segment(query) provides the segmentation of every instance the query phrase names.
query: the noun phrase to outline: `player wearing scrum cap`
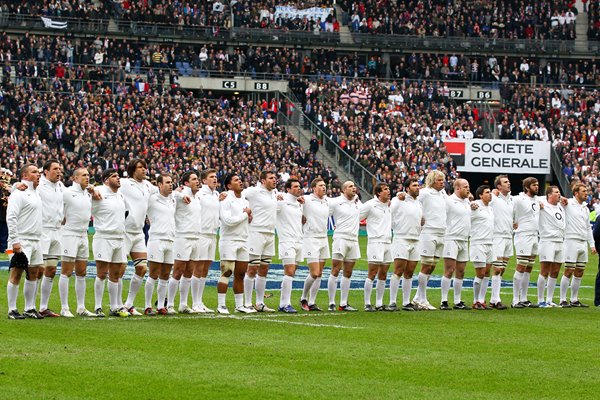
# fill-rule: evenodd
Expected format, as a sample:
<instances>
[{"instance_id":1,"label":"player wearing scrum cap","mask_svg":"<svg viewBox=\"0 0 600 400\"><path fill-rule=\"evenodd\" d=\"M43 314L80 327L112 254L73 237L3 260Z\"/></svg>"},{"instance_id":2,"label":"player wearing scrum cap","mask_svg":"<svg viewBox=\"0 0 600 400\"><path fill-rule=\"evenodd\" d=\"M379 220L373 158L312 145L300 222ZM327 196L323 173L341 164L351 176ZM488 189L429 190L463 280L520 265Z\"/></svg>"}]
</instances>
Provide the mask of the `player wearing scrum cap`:
<instances>
[{"instance_id":1,"label":"player wearing scrum cap","mask_svg":"<svg viewBox=\"0 0 600 400\"><path fill-rule=\"evenodd\" d=\"M145 307L144 314L150 316L156 315L152 308L152 299L154 291L154 285L158 279L157 290L157 314L162 315L172 315L177 313L172 305L165 307L164 300L167 294L169 276L174 262L173 249L173 242L175 238L175 200L172 194L172 175L163 173L157 176L158 192L152 195L148 203L148 218L150 222L148 249L149 273L145 285Z\"/></svg>"},{"instance_id":2,"label":"player wearing scrum cap","mask_svg":"<svg viewBox=\"0 0 600 400\"><path fill-rule=\"evenodd\" d=\"M276 228L279 241L278 246L278 251L284 267L284 274L281 285L280 303L278 311L293 314L298 312L291 304L291 293L293 280L297 266L302 260L302 242L303 208L302 204L304 200L301 184L297 179L291 178L286 181L285 186L286 193L282 195L282 199L277 204L277 213Z\"/></svg>"},{"instance_id":3,"label":"player wearing scrum cap","mask_svg":"<svg viewBox=\"0 0 600 400\"><path fill-rule=\"evenodd\" d=\"M243 195L249 203L253 216L252 220L249 225L248 248L250 260L249 265L244 281L245 306L248 308L252 306L252 299L253 285L256 289L256 298L255 309L260 312L275 312L264 303L267 274L272 258L275 254L275 225L277 214L277 196L276 192L277 176L273 171L262 170L260 174L260 183L256 186L245 189Z\"/></svg>"},{"instance_id":4,"label":"player wearing scrum cap","mask_svg":"<svg viewBox=\"0 0 600 400\"><path fill-rule=\"evenodd\" d=\"M383 303L387 274L390 264L393 260L391 252L392 226L392 219L390 207L390 190L388 185L384 183L377 183L374 188L374 198L364 203L360 209L360 220L367 219L367 233L368 237L367 248L368 274L364 284L364 310L368 312L377 311L386 311L387 307ZM376 305L372 308L371 301L371 295L375 276L379 277L378 278L376 289Z\"/></svg>"},{"instance_id":5,"label":"player wearing scrum cap","mask_svg":"<svg viewBox=\"0 0 600 400\"><path fill-rule=\"evenodd\" d=\"M47 308L53 285L53 280L56 274L56 268L59 260L62 254L61 237L61 225L63 221L63 193L65 188L61 180L63 172L62 165L56 160L49 160L44 163L43 167L42 176L37 191L42 199L43 207L43 228L41 241L44 261L44 269L40 271L40 276L37 278L41 280L40 287L40 313L45 317L58 317L59 315Z\"/></svg>"},{"instance_id":6,"label":"player wearing scrum cap","mask_svg":"<svg viewBox=\"0 0 600 400\"><path fill-rule=\"evenodd\" d=\"M531 302L527 298L530 276L538 251L538 230L539 212L540 208L539 203L543 199L537 196L539 188L539 183L537 179L533 177L528 177L523 180L523 192L513 198L513 220L517 227L515 230L514 245L516 253L517 263L513 279L513 295L512 308L522 308L531 306Z\"/></svg>"},{"instance_id":7,"label":"player wearing scrum cap","mask_svg":"<svg viewBox=\"0 0 600 400\"><path fill-rule=\"evenodd\" d=\"M321 178L315 178L311 183L312 194L304 196L304 204L303 211L306 222L303 227L303 245L302 243L303 256L306 260L308 264L309 272L304 284L303 290L300 301L301 308L306 311L322 311L316 304L316 299L321 282L322 272L325 265L325 260L330 257L329 244L327 234L327 224L329 216L329 206L328 199L325 195L327 191L325 181Z\"/></svg>"},{"instance_id":8,"label":"player wearing scrum cap","mask_svg":"<svg viewBox=\"0 0 600 400\"><path fill-rule=\"evenodd\" d=\"M414 311L418 308L410 302L413 274L419 259L418 248L418 243L423 217L422 205L418 200L420 186L417 178L408 178L404 184L406 195L402 202L397 196L391 200L392 226L393 233L392 252L394 259L394 273L390 280L390 304L388 308L394 312L397 308L397 292L402 278L402 309L406 311Z\"/></svg>"},{"instance_id":9,"label":"player wearing scrum cap","mask_svg":"<svg viewBox=\"0 0 600 400\"><path fill-rule=\"evenodd\" d=\"M423 210L424 221L419 239L419 251L421 258L421 270L418 276L418 287L413 302L419 309L428 310L435 310L436 308L430 304L427 298L427 284L436 265L443 252L446 223L446 207L444 206L447 195L444 189L445 183L445 174L437 169L429 173L426 178L426 187L420 190L418 199L422 206Z\"/></svg>"},{"instance_id":10,"label":"player wearing scrum cap","mask_svg":"<svg viewBox=\"0 0 600 400\"><path fill-rule=\"evenodd\" d=\"M357 194L357 186L351 181L346 181L341 187L342 195L335 198L329 199L330 214L333 216L335 224L332 249L332 266L331 273L328 280L328 288L329 302L328 311L336 311L335 297L339 272L343 269L343 273L341 284L340 311L355 311L357 310L348 304L348 297L350 286L350 281L356 260L361 257L358 239L358 233L360 226L360 207L362 204Z\"/></svg>"},{"instance_id":11,"label":"player wearing scrum cap","mask_svg":"<svg viewBox=\"0 0 600 400\"><path fill-rule=\"evenodd\" d=\"M590 212L587 206L587 189L585 185L581 183L577 183L572 186L573 198L568 200L568 204L565 208L566 219L565 238L565 270L560 285L560 305L563 307L587 307L587 305L579 301L578 295L581 282L588 259L588 243L591 248L592 253L596 255L596 250L594 246L594 240L589 216ZM567 293L570 278L571 295L570 302L567 302Z\"/></svg>"},{"instance_id":12,"label":"player wearing scrum cap","mask_svg":"<svg viewBox=\"0 0 600 400\"><path fill-rule=\"evenodd\" d=\"M457 179L454 183L454 193L446 199L446 204L447 226L445 233L443 254L444 256L444 274L441 280L441 310L449 310L451 309L448 303L448 295L453 275L454 277L453 281L454 293L454 304L453 308L459 310L467 310L471 308L462 301L461 295L465 268L466 264L469 259L468 248L468 242L471 225L471 205L469 201L469 183L464 179Z\"/></svg>"},{"instance_id":13,"label":"player wearing scrum cap","mask_svg":"<svg viewBox=\"0 0 600 400\"><path fill-rule=\"evenodd\" d=\"M248 226L254 217L249 204L242 194L243 188L243 182L237 174L228 174L224 180L224 185L228 192L226 198L220 203L220 218L221 222L219 248L221 259L220 265L221 269L221 276L217 285L218 299L217 313L222 314L230 314L226 304L226 295L231 275L234 276L233 288L236 312L247 313L257 312L255 309L244 305L244 278L248 267L249 257L247 244L248 236Z\"/></svg>"},{"instance_id":14,"label":"player wearing scrum cap","mask_svg":"<svg viewBox=\"0 0 600 400\"><path fill-rule=\"evenodd\" d=\"M120 179L116 169L106 169L101 176L104 184L97 189L102 199L94 199L92 203L92 215L94 219L95 234L92 242L93 252L96 262L97 274L94 287L95 291L95 312L98 317L104 317L102 306L102 300L106 277L109 281L108 287L111 316L125 317L130 316L128 312L120 303L118 298L119 288L119 280L121 276L122 265L126 262L126 255L123 248L124 244L126 208L125 198L120 192Z\"/></svg>"},{"instance_id":15,"label":"player wearing scrum cap","mask_svg":"<svg viewBox=\"0 0 600 400\"><path fill-rule=\"evenodd\" d=\"M60 315L64 317L73 317L69 307L69 280L74 270L76 275L75 286L77 305L77 314L84 317L96 317L97 315L89 311L85 307L86 279L87 264L89 255L89 247L87 234L92 208L92 194L88 192L90 174L86 168L79 168L74 171L72 178L74 184L63 192L64 214L64 223L62 237L62 246L63 252L61 262L61 273L58 285L61 303Z\"/></svg>"},{"instance_id":16,"label":"player wearing scrum cap","mask_svg":"<svg viewBox=\"0 0 600 400\"><path fill-rule=\"evenodd\" d=\"M490 204L492 208L494 216L494 261L492 262L493 272L491 288L491 297L489 307L504 311L507 307L501 302L500 293L502 277L510 259L514 253L513 238L513 231L514 227L513 218L513 198L510 193L511 189L511 185L510 181L506 175L498 175L494 182L495 189L492 194L492 200Z\"/></svg>"},{"instance_id":17,"label":"player wearing scrum cap","mask_svg":"<svg viewBox=\"0 0 600 400\"><path fill-rule=\"evenodd\" d=\"M473 303L476 310L483 310L487 309L485 300L492 264L494 260L494 251L493 247L494 237L494 215L492 207L490 205L492 198L490 186L483 185L478 187L475 193L475 203L478 207L471 207L471 223L470 240L469 257L475 268L476 275L473 282L474 299Z\"/></svg>"},{"instance_id":18,"label":"player wearing scrum cap","mask_svg":"<svg viewBox=\"0 0 600 400\"><path fill-rule=\"evenodd\" d=\"M40 319L45 318L35 309L35 301L38 273L43 266L42 244L41 243L43 219L43 202L36 190L40 180L40 171L35 165L27 164L20 170L21 182L27 187L23 190L14 190L8 200L7 213L8 245L12 250L14 255L22 252L26 255L29 264L23 290L25 301L25 310L23 316L18 312L16 304L20 282L24 269L16 268L10 268L7 286L8 319L21 319L25 318Z\"/></svg>"}]
</instances>

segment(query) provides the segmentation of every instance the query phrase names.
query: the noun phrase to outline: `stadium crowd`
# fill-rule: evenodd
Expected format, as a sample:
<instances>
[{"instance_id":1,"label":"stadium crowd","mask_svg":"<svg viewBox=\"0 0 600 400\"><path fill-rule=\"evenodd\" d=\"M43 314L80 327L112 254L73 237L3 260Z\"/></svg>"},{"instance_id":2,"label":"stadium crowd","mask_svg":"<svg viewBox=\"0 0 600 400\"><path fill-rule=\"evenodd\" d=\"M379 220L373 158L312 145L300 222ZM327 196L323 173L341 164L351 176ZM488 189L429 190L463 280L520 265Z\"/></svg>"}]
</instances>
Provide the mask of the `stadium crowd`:
<instances>
[{"instance_id":1,"label":"stadium crowd","mask_svg":"<svg viewBox=\"0 0 600 400\"><path fill-rule=\"evenodd\" d=\"M503 1L499 0L471 2L436 0L423 1L411 0L392 1L384 0L350 0L342 2L342 7L349 13L349 24L352 32L368 33L447 37L447 36L545 40L549 39L566 40L576 39L575 30L576 11L573 0L561 1Z\"/></svg>"}]
</instances>

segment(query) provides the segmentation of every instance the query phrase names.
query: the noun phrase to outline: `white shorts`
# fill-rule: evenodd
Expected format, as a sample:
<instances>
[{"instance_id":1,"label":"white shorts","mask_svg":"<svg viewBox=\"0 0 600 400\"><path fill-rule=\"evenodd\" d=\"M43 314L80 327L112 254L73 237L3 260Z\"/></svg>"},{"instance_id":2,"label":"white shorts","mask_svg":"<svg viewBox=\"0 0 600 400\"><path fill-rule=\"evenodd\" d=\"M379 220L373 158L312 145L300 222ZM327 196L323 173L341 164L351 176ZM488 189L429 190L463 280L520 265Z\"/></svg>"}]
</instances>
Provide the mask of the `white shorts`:
<instances>
[{"instance_id":1,"label":"white shorts","mask_svg":"<svg viewBox=\"0 0 600 400\"><path fill-rule=\"evenodd\" d=\"M42 234L41 242L42 252L44 256L52 256L59 257L62 255L61 236L61 230L44 230Z\"/></svg>"},{"instance_id":2,"label":"white shorts","mask_svg":"<svg viewBox=\"0 0 600 400\"><path fill-rule=\"evenodd\" d=\"M212 261L215 260L217 243L216 235L207 235L201 234L198 239L200 244L199 251L199 260L208 261L208 260Z\"/></svg>"},{"instance_id":3,"label":"white shorts","mask_svg":"<svg viewBox=\"0 0 600 400\"><path fill-rule=\"evenodd\" d=\"M21 239L19 243L20 243L21 247L21 251L26 255L28 260L29 266L39 267L44 265L43 258L42 245L41 241L37 240L33 240Z\"/></svg>"},{"instance_id":4,"label":"white shorts","mask_svg":"<svg viewBox=\"0 0 600 400\"><path fill-rule=\"evenodd\" d=\"M332 249L333 259L340 260L345 260L352 261L360 259L361 255L360 248L358 240L351 240L339 238L333 239Z\"/></svg>"},{"instance_id":5,"label":"white shorts","mask_svg":"<svg viewBox=\"0 0 600 400\"><path fill-rule=\"evenodd\" d=\"M494 253L494 246L491 244L471 244L469 251L470 259L471 262L480 264L482 263L487 264L491 264L495 260Z\"/></svg>"},{"instance_id":6,"label":"white shorts","mask_svg":"<svg viewBox=\"0 0 600 400\"><path fill-rule=\"evenodd\" d=\"M76 236L74 235L64 235L62 238L63 257L75 258L77 260L88 260L89 256L89 247L87 234L85 235Z\"/></svg>"},{"instance_id":7,"label":"white shorts","mask_svg":"<svg viewBox=\"0 0 600 400\"><path fill-rule=\"evenodd\" d=\"M107 239L94 236L92 244L94 257L96 261L102 261L112 263L126 263L128 260L123 247L124 241L120 239Z\"/></svg>"},{"instance_id":8,"label":"white shorts","mask_svg":"<svg viewBox=\"0 0 600 400\"><path fill-rule=\"evenodd\" d=\"M368 263L390 264L393 261L390 243L374 242L367 242L367 253Z\"/></svg>"},{"instance_id":9,"label":"white shorts","mask_svg":"<svg viewBox=\"0 0 600 400\"><path fill-rule=\"evenodd\" d=\"M405 239L401 238L394 238L391 246L393 257L394 259L398 259L412 261L419 261L419 254L418 249L419 245L418 240Z\"/></svg>"},{"instance_id":10,"label":"white shorts","mask_svg":"<svg viewBox=\"0 0 600 400\"><path fill-rule=\"evenodd\" d=\"M443 254L444 244L444 235L438 236L439 235L422 234L419 239L419 247L418 251L421 257L430 257L441 258Z\"/></svg>"},{"instance_id":11,"label":"white shorts","mask_svg":"<svg viewBox=\"0 0 600 400\"><path fill-rule=\"evenodd\" d=\"M125 243L123 250L125 253L127 255L133 252L140 253L147 253L147 250L145 241L145 237L144 233L140 233L132 234L126 232L124 241Z\"/></svg>"},{"instance_id":12,"label":"white shorts","mask_svg":"<svg viewBox=\"0 0 600 400\"><path fill-rule=\"evenodd\" d=\"M175 238L173 245L174 260L182 261L186 262L191 260L196 261L200 260L199 256L200 254L200 248L201 244L199 239L187 238Z\"/></svg>"},{"instance_id":13,"label":"white shorts","mask_svg":"<svg viewBox=\"0 0 600 400\"><path fill-rule=\"evenodd\" d=\"M249 256L248 249L246 241L236 241L220 240L219 245L220 259L227 261L236 261L249 262Z\"/></svg>"},{"instance_id":14,"label":"white shorts","mask_svg":"<svg viewBox=\"0 0 600 400\"><path fill-rule=\"evenodd\" d=\"M444 242L443 256L446 258L455 260L458 262L466 262L469 260L468 247L468 241L458 240L449 240Z\"/></svg>"},{"instance_id":15,"label":"white shorts","mask_svg":"<svg viewBox=\"0 0 600 400\"><path fill-rule=\"evenodd\" d=\"M504 258L508 258L512 257L514 253L514 249L513 242L512 238L495 238L493 246L494 251L494 255L496 259Z\"/></svg>"},{"instance_id":16,"label":"white shorts","mask_svg":"<svg viewBox=\"0 0 600 400\"><path fill-rule=\"evenodd\" d=\"M248 253L256 256L265 257L271 257L275 256L275 235L273 234L258 232L250 232L248 238Z\"/></svg>"},{"instance_id":17,"label":"white shorts","mask_svg":"<svg viewBox=\"0 0 600 400\"><path fill-rule=\"evenodd\" d=\"M148 248L148 256L147 260L150 262L162 263L167 264L173 264L174 260L173 245L173 241L156 239L154 240L149 240L147 250Z\"/></svg>"},{"instance_id":18,"label":"white shorts","mask_svg":"<svg viewBox=\"0 0 600 400\"><path fill-rule=\"evenodd\" d=\"M584 266L588 261L588 245L586 241L570 239L566 239L564 245L564 262L569 263L576 264L580 266Z\"/></svg>"},{"instance_id":19,"label":"white shorts","mask_svg":"<svg viewBox=\"0 0 600 400\"><path fill-rule=\"evenodd\" d=\"M302 246L303 254L303 258L309 260L325 260L330 258L329 242L327 238L311 238L304 238Z\"/></svg>"},{"instance_id":20,"label":"white shorts","mask_svg":"<svg viewBox=\"0 0 600 400\"><path fill-rule=\"evenodd\" d=\"M297 265L303 261L302 252L302 244L298 242L279 242L278 248L279 252L279 257L282 261L283 265L293 264Z\"/></svg>"},{"instance_id":21,"label":"white shorts","mask_svg":"<svg viewBox=\"0 0 600 400\"><path fill-rule=\"evenodd\" d=\"M560 242L551 242L541 241L539 244L539 258L540 262L564 263L564 244Z\"/></svg>"},{"instance_id":22,"label":"white shorts","mask_svg":"<svg viewBox=\"0 0 600 400\"><path fill-rule=\"evenodd\" d=\"M538 239L537 235L523 235L515 234L514 241L514 245L516 253L517 258L521 256L534 256L538 255Z\"/></svg>"}]
</instances>

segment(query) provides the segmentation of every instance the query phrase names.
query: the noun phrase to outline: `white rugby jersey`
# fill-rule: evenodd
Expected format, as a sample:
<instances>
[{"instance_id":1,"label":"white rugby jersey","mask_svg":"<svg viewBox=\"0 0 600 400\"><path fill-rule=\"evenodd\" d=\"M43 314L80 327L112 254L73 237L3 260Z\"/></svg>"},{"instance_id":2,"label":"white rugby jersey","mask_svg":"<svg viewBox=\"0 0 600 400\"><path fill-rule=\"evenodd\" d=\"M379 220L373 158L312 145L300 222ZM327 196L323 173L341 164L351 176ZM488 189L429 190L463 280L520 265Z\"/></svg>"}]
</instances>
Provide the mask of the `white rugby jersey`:
<instances>
[{"instance_id":1,"label":"white rugby jersey","mask_svg":"<svg viewBox=\"0 0 600 400\"><path fill-rule=\"evenodd\" d=\"M538 224L540 209L539 202L544 199L538 196L531 197L522 192L517 196L513 197L513 221L518 224L518 226L514 233L525 234L538 234Z\"/></svg>"},{"instance_id":2,"label":"white rugby jersey","mask_svg":"<svg viewBox=\"0 0 600 400\"><path fill-rule=\"evenodd\" d=\"M147 214L149 200L152 194L158 193L158 188L146 180L139 182L132 178L124 178L120 180L121 182L121 186L119 190L121 192L125 199L128 211L128 215L126 221L126 232L133 234L138 234L142 232Z\"/></svg>"},{"instance_id":3,"label":"white rugby jersey","mask_svg":"<svg viewBox=\"0 0 600 400\"><path fill-rule=\"evenodd\" d=\"M471 209L469 199L461 199L455 194L452 195L447 197L446 200L447 225L445 233L445 240L450 240L467 241L470 235L471 223Z\"/></svg>"},{"instance_id":4,"label":"white rugby jersey","mask_svg":"<svg viewBox=\"0 0 600 400\"><path fill-rule=\"evenodd\" d=\"M200 233L200 222L202 215L202 211L199 191L194 195L190 187L184 187L181 193L183 195L176 199L175 220L175 231L176 237L193 239L198 237ZM188 196L190 199L190 203L186 204L183 199L183 196Z\"/></svg>"},{"instance_id":5,"label":"white rugby jersey","mask_svg":"<svg viewBox=\"0 0 600 400\"><path fill-rule=\"evenodd\" d=\"M63 193L64 214L65 222L63 229L63 234L68 235L74 235L78 236L85 235L87 232L92 211L92 195L86 189L82 189L80 184L74 183L71 187L67 188Z\"/></svg>"},{"instance_id":6,"label":"white rugby jersey","mask_svg":"<svg viewBox=\"0 0 600 400\"><path fill-rule=\"evenodd\" d=\"M8 247L15 243L20 243L22 239L29 240L40 240L42 235L43 215L43 204L38 192L33 187L33 182L27 181L21 181L28 186L25 190L14 190L8 198L6 220L8 231Z\"/></svg>"},{"instance_id":7,"label":"white rugby jersey","mask_svg":"<svg viewBox=\"0 0 600 400\"><path fill-rule=\"evenodd\" d=\"M553 242L563 242L565 237L565 231L566 223L565 210L561 204L553 205L544 200L543 200L544 208L539 210L539 237L540 241Z\"/></svg>"},{"instance_id":8,"label":"white rugby jersey","mask_svg":"<svg viewBox=\"0 0 600 400\"><path fill-rule=\"evenodd\" d=\"M394 238L413 240L418 240L421 232L421 222L423 215L423 211L421 202L407 194L406 198L402 202L396 196L391 201L392 228Z\"/></svg>"},{"instance_id":9,"label":"white rugby jersey","mask_svg":"<svg viewBox=\"0 0 600 400\"><path fill-rule=\"evenodd\" d=\"M242 194L240 198L236 197L233 191L228 191L227 196L220 204L220 240L241 241L246 241L248 237L248 215L243 211L245 208L249 208L249 203Z\"/></svg>"},{"instance_id":10,"label":"white rugby jersey","mask_svg":"<svg viewBox=\"0 0 600 400\"><path fill-rule=\"evenodd\" d=\"M474 203L478 205L477 209L471 211L471 224L470 239L471 243L482 244L493 244L495 235L494 229L493 228L495 224L495 216L493 207L490 205L485 205L482 200L476 200ZM496 201L502 201L501 199Z\"/></svg>"},{"instance_id":11,"label":"white rugby jersey","mask_svg":"<svg viewBox=\"0 0 600 400\"><path fill-rule=\"evenodd\" d=\"M211 190L207 185L203 185L198 192L202 211L202 215L199 222L200 224L200 233L207 235L216 235L219 228L220 222L219 217L220 209L219 192L215 190Z\"/></svg>"},{"instance_id":12,"label":"white rugby jersey","mask_svg":"<svg viewBox=\"0 0 600 400\"><path fill-rule=\"evenodd\" d=\"M328 229L327 229L329 214L329 200L327 197L319 198L313 194L303 196L306 199L303 207L303 212L307 222L303 226L303 236L309 238L326 238Z\"/></svg>"},{"instance_id":13,"label":"white rugby jersey","mask_svg":"<svg viewBox=\"0 0 600 400\"><path fill-rule=\"evenodd\" d=\"M371 242L386 243L391 243L391 238L392 220L391 211L389 203L382 203L378 198L374 197L374 198L364 203L360 209L360 220L367 219L367 228L368 240Z\"/></svg>"},{"instance_id":14,"label":"white rugby jersey","mask_svg":"<svg viewBox=\"0 0 600 400\"><path fill-rule=\"evenodd\" d=\"M62 182L59 181L54 183L42 176L41 175L39 184L36 190L40 196L43 204L43 229L57 230L60 229L64 218L63 195L65 188Z\"/></svg>"},{"instance_id":15,"label":"white rugby jersey","mask_svg":"<svg viewBox=\"0 0 600 400\"><path fill-rule=\"evenodd\" d=\"M243 195L249 203L252 214L252 221L249 225L249 231L254 232L269 233L274 234L276 218L277 218L277 192L274 190L268 191L261 183L257 186L249 187L243 191Z\"/></svg>"},{"instance_id":16,"label":"white rugby jersey","mask_svg":"<svg viewBox=\"0 0 600 400\"><path fill-rule=\"evenodd\" d=\"M446 228L446 209L445 200L447 196L446 192L443 190L438 191L432 188L422 188L419 193L418 200L422 206L423 213L425 220L425 224L423 225L421 230L422 234L430 234L440 236L444 235Z\"/></svg>"},{"instance_id":17,"label":"white rugby jersey","mask_svg":"<svg viewBox=\"0 0 600 400\"><path fill-rule=\"evenodd\" d=\"M334 239L358 240L358 235L360 224L360 207L362 203L356 195L352 200L348 200L346 196L342 195L335 198L330 198L328 203L329 203L330 214L333 216L335 225L333 236Z\"/></svg>"},{"instance_id":18,"label":"white rugby jersey","mask_svg":"<svg viewBox=\"0 0 600 400\"><path fill-rule=\"evenodd\" d=\"M586 241L589 243L590 247L594 247L594 242L592 228L590 222L590 212L585 201L581 205L576 199L572 198L568 200L568 204L565 208L566 219L565 238Z\"/></svg>"},{"instance_id":19,"label":"white rugby jersey","mask_svg":"<svg viewBox=\"0 0 600 400\"><path fill-rule=\"evenodd\" d=\"M490 204L492 208L494 216L494 237L501 238L512 238L513 234L513 217L514 213L513 208L513 198L510 193L506 196L501 194L498 196L492 194L492 200Z\"/></svg>"},{"instance_id":20,"label":"white rugby jersey","mask_svg":"<svg viewBox=\"0 0 600 400\"><path fill-rule=\"evenodd\" d=\"M150 197L147 214L150 222L149 237L150 241L154 239L173 241L175 237L175 219L176 199L171 195L165 197L159 193L155 193Z\"/></svg>"},{"instance_id":21,"label":"white rugby jersey","mask_svg":"<svg viewBox=\"0 0 600 400\"><path fill-rule=\"evenodd\" d=\"M301 243L303 236L302 225L303 206L298 202L298 198L288 193L284 193L283 200L277 202L277 213L276 226L279 242L286 242Z\"/></svg>"},{"instance_id":22,"label":"white rugby jersey","mask_svg":"<svg viewBox=\"0 0 600 400\"><path fill-rule=\"evenodd\" d=\"M125 221L126 205L124 196L120 191L114 192L106 185L102 185L96 189L101 195L103 199L97 200L93 200L92 205L92 215L94 218L94 226L96 231L95 235L102 238L109 239L123 239L125 231Z\"/></svg>"}]
</instances>

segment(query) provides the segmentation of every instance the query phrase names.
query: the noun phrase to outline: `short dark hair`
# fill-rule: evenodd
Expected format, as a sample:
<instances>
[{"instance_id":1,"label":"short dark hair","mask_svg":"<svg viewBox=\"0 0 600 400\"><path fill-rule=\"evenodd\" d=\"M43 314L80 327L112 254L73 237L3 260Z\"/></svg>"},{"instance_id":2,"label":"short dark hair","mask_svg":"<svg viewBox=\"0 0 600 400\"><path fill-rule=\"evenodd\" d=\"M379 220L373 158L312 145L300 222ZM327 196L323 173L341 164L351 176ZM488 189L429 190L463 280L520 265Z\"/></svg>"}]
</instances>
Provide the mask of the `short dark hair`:
<instances>
[{"instance_id":1,"label":"short dark hair","mask_svg":"<svg viewBox=\"0 0 600 400\"><path fill-rule=\"evenodd\" d=\"M157 178L157 184L159 183L163 183L164 179L167 177L173 178L172 177L172 175L168 173L160 173L158 177Z\"/></svg>"},{"instance_id":2,"label":"short dark hair","mask_svg":"<svg viewBox=\"0 0 600 400\"><path fill-rule=\"evenodd\" d=\"M293 183L298 183L301 185L299 180L295 178L289 178L285 183L284 188L287 190L291 189Z\"/></svg>"},{"instance_id":3,"label":"short dark hair","mask_svg":"<svg viewBox=\"0 0 600 400\"><path fill-rule=\"evenodd\" d=\"M191 175L195 175L198 176L198 172L195 170L188 170L190 171L187 171L181 176L180 180L180 184L184 185L190 181L191 177Z\"/></svg>"},{"instance_id":4,"label":"short dark hair","mask_svg":"<svg viewBox=\"0 0 600 400\"><path fill-rule=\"evenodd\" d=\"M481 185L476 189L475 196L478 199L480 199L482 194L483 194L485 190L490 189L491 191L491 188L487 185Z\"/></svg>"},{"instance_id":5,"label":"short dark hair","mask_svg":"<svg viewBox=\"0 0 600 400\"><path fill-rule=\"evenodd\" d=\"M212 174L213 173L217 174L217 170L212 168L210 168L203 170L200 174L200 180L202 181L206 179L207 179L208 175Z\"/></svg>"},{"instance_id":6,"label":"short dark hair","mask_svg":"<svg viewBox=\"0 0 600 400\"><path fill-rule=\"evenodd\" d=\"M417 182L418 184L419 180L417 178L413 177L410 177L406 179L403 185L405 189L409 187L413 182Z\"/></svg>"},{"instance_id":7,"label":"short dark hair","mask_svg":"<svg viewBox=\"0 0 600 400\"><path fill-rule=\"evenodd\" d=\"M131 160L130 160L127 167L127 174L129 178L133 177L133 175L136 169L138 164L142 164L143 168L147 168L147 164L145 160L139 158L135 158Z\"/></svg>"},{"instance_id":8,"label":"short dark hair","mask_svg":"<svg viewBox=\"0 0 600 400\"><path fill-rule=\"evenodd\" d=\"M546 193L546 197L552 194L553 190L556 189L560 192L560 190L558 186L554 185L551 185L547 187L546 190L545 195Z\"/></svg>"},{"instance_id":9,"label":"short dark hair","mask_svg":"<svg viewBox=\"0 0 600 400\"><path fill-rule=\"evenodd\" d=\"M56 159L50 159L43 163L42 171L49 171L54 163L61 165L59 161Z\"/></svg>"},{"instance_id":10,"label":"short dark hair","mask_svg":"<svg viewBox=\"0 0 600 400\"><path fill-rule=\"evenodd\" d=\"M22 179L24 175L28 173L29 168L34 167L38 168L37 167L36 165L29 163L27 164L26 164L22 167L21 167L20 171L20 175L21 179Z\"/></svg>"},{"instance_id":11,"label":"short dark hair","mask_svg":"<svg viewBox=\"0 0 600 400\"><path fill-rule=\"evenodd\" d=\"M228 186L230 185L234 177L239 175L236 173L231 173L226 175L223 181L223 184L226 190L229 190Z\"/></svg>"},{"instance_id":12,"label":"short dark hair","mask_svg":"<svg viewBox=\"0 0 600 400\"><path fill-rule=\"evenodd\" d=\"M524 191L528 190L531 185L538 182L537 178L533 177L527 177L522 181L523 189Z\"/></svg>"},{"instance_id":13,"label":"short dark hair","mask_svg":"<svg viewBox=\"0 0 600 400\"><path fill-rule=\"evenodd\" d=\"M508 179L508 176L505 174L501 174L496 177L494 181L494 187L496 187L496 188L501 184L501 180L505 178Z\"/></svg>"},{"instance_id":14,"label":"short dark hair","mask_svg":"<svg viewBox=\"0 0 600 400\"><path fill-rule=\"evenodd\" d=\"M376 197L383 191L385 187L389 187L390 186L386 183L380 182L376 184L374 188L374 194Z\"/></svg>"},{"instance_id":15,"label":"short dark hair","mask_svg":"<svg viewBox=\"0 0 600 400\"><path fill-rule=\"evenodd\" d=\"M323 178L318 177L318 178L313 179L313 182L312 180L310 187L311 185L311 189L312 188L316 187L319 182L325 182Z\"/></svg>"},{"instance_id":16,"label":"short dark hair","mask_svg":"<svg viewBox=\"0 0 600 400\"><path fill-rule=\"evenodd\" d=\"M118 174L118 172L117 170L113 168L108 168L110 169L107 169L103 172L101 177L102 181L103 182L104 182L112 175L116 173Z\"/></svg>"},{"instance_id":17,"label":"short dark hair","mask_svg":"<svg viewBox=\"0 0 600 400\"><path fill-rule=\"evenodd\" d=\"M270 170L263 170L260 172L259 179L261 181L267 178L267 176L271 174L276 175L274 171Z\"/></svg>"}]
</instances>

